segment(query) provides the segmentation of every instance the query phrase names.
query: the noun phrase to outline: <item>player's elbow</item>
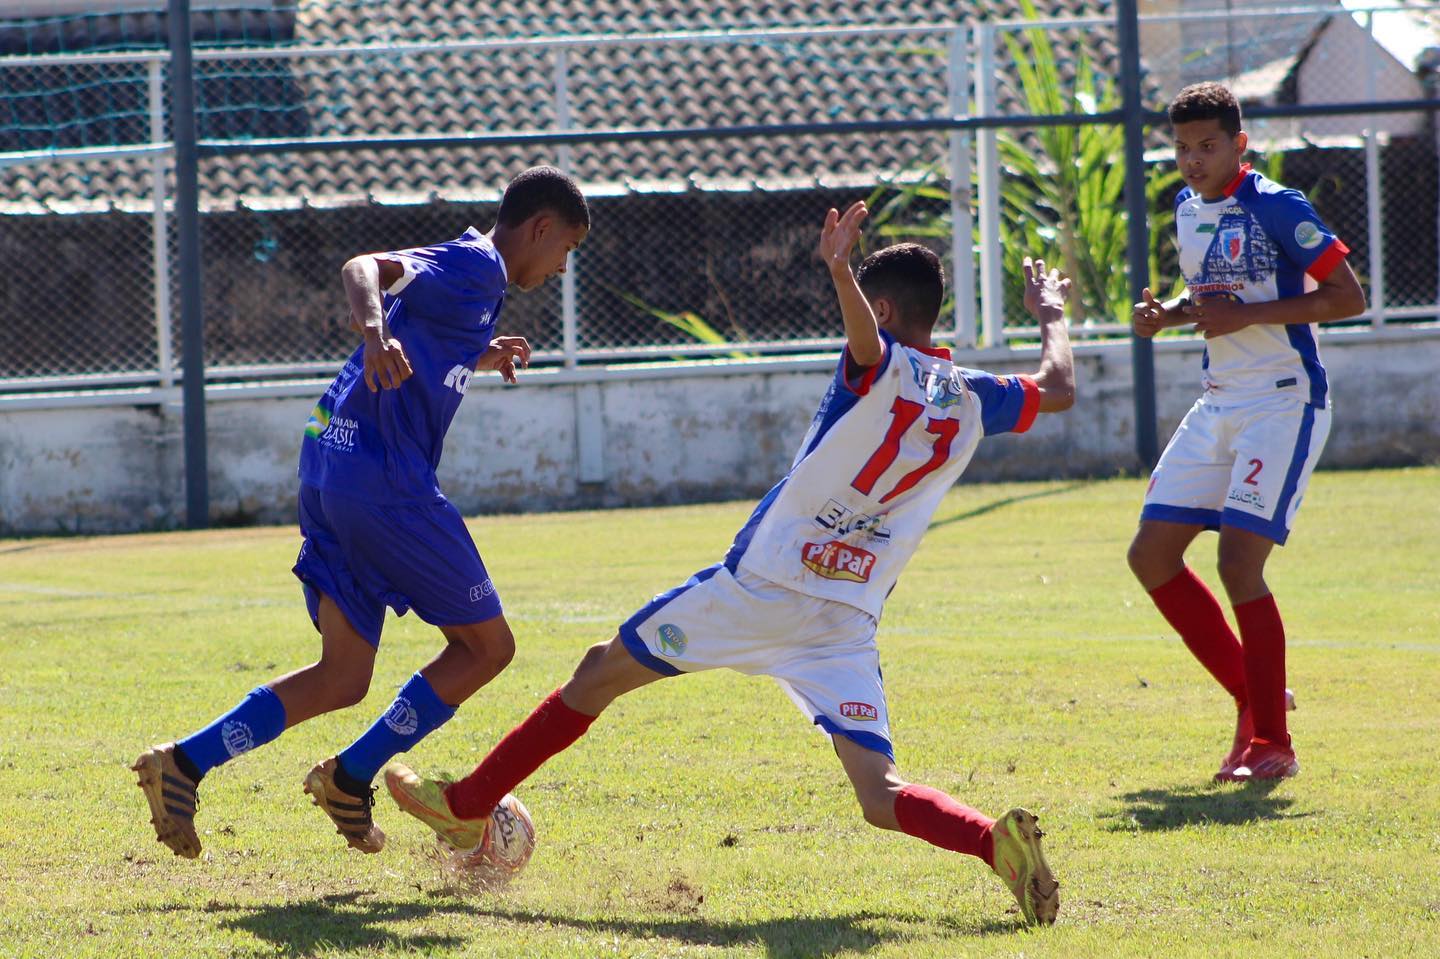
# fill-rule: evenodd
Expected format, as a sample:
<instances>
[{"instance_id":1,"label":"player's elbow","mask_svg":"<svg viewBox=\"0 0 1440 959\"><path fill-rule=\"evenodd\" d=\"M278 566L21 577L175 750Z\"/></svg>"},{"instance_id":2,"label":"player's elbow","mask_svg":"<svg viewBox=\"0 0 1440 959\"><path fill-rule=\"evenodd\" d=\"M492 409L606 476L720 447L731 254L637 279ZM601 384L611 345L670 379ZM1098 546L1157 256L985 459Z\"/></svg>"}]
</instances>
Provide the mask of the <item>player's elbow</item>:
<instances>
[{"instance_id":1,"label":"player's elbow","mask_svg":"<svg viewBox=\"0 0 1440 959\"><path fill-rule=\"evenodd\" d=\"M1073 371L1069 369L1048 368L1034 377L1040 395L1038 410L1045 413L1056 413L1066 411L1074 405L1076 397Z\"/></svg>"},{"instance_id":2,"label":"player's elbow","mask_svg":"<svg viewBox=\"0 0 1440 959\"><path fill-rule=\"evenodd\" d=\"M1341 306L1343 310L1342 318L1354 317L1365 312L1368 304L1363 290L1357 281L1347 286Z\"/></svg>"}]
</instances>

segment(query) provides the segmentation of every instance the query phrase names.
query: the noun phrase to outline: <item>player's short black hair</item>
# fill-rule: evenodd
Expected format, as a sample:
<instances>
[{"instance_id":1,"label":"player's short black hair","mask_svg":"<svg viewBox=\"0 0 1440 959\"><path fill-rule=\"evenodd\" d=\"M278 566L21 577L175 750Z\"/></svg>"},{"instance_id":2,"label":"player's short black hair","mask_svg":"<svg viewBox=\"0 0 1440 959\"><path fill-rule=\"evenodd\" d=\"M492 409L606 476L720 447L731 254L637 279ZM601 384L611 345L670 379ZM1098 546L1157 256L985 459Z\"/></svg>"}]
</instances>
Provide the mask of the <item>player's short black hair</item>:
<instances>
[{"instance_id":1,"label":"player's short black hair","mask_svg":"<svg viewBox=\"0 0 1440 959\"><path fill-rule=\"evenodd\" d=\"M510 181L502 198L497 217L502 226L516 227L540 212L551 211L572 226L590 227L590 217L587 203L575 180L554 166L543 165L527 168Z\"/></svg>"},{"instance_id":2,"label":"player's short black hair","mask_svg":"<svg viewBox=\"0 0 1440 959\"><path fill-rule=\"evenodd\" d=\"M1236 136L1242 129L1242 117L1240 104L1232 92L1224 85L1214 82L1202 82L1187 86L1179 92L1169 106L1168 114L1171 125L1209 119L1218 120L1222 129L1231 137Z\"/></svg>"},{"instance_id":3,"label":"player's short black hair","mask_svg":"<svg viewBox=\"0 0 1440 959\"><path fill-rule=\"evenodd\" d=\"M874 252L862 262L856 274L858 282L867 299L885 298L892 302L903 324L931 329L938 317L944 294L944 271L939 257L928 248L916 243L899 243Z\"/></svg>"}]
</instances>

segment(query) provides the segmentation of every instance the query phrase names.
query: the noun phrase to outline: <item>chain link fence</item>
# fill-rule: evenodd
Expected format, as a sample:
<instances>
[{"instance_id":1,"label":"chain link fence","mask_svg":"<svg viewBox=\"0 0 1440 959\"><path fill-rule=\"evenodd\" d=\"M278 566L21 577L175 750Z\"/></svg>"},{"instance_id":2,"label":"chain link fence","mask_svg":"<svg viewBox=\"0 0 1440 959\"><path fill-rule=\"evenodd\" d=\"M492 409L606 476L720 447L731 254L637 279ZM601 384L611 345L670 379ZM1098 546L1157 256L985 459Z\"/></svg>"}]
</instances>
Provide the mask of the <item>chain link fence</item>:
<instances>
[{"instance_id":1,"label":"chain link fence","mask_svg":"<svg viewBox=\"0 0 1440 959\"><path fill-rule=\"evenodd\" d=\"M953 287L940 328L958 347L1001 347L1034 334L1019 304L1019 259L1028 252L1062 264L1077 278L1076 333L1082 337L1125 336L1129 308L1115 27L1112 19L737 32L727 34L291 47L277 51L219 44L195 52L199 137L214 149L200 161L202 290L207 368L216 379L328 373L352 347L337 270L353 254L434 243L492 223L499 190L514 171L545 161L571 169L592 199L594 228L565 279L507 301L502 327L531 339L539 361L572 364L709 355L741 357L834 346L840 334L827 279L812 257L825 209L868 198L871 246L907 239L928 244L944 257ZM15 268L0 280L0 308L14 337L0 357L0 389L175 381L180 351L164 52L0 57L0 249ZM1348 244L1371 299L1370 324L1433 320L1438 312L1435 114L1357 114L1248 121L1259 167L1306 193ZM1159 110L1180 85L1199 76L1226 79L1252 104L1267 106L1430 97L1428 68L1399 63L1377 33L1381 16L1300 9L1280 15L1147 18L1142 29L1146 106ZM1162 289L1176 276L1169 210L1178 187L1163 123L1149 129L1153 283ZM950 117L1074 117L1117 117L1107 122L945 129ZM591 142L526 142L553 131L601 131ZM881 124L862 132L827 132L814 124ZM277 150L265 141L300 139L318 148ZM335 150L331 137L363 138ZM1355 89L1368 63L1375 79Z\"/></svg>"}]
</instances>

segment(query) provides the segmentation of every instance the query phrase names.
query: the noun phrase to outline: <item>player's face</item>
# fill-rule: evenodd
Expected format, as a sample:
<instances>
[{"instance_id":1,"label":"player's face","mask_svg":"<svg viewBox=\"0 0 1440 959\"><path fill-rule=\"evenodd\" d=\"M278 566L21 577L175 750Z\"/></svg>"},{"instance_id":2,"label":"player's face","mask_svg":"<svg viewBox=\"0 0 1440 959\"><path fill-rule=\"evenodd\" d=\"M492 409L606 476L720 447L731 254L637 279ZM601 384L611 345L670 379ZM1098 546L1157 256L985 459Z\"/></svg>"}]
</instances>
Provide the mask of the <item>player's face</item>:
<instances>
[{"instance_id":1,"label":"player's face","mask_svg":"<svg viewBox=\"0 0 1440 959\"><path fill-rule=\"evenodd\" d=\"M1174 124L1173 129L1175 155L1178 168L1188 185L1204 198L1214 199L1223 195L1226 186L1237 176L1248 141L1247 135L1242 131L1233 137L1222 128L1219 119L1207 119Z\"/></svg>"},{"instance_id":2,"label":"player's face","mask_svg":"<svg viewBox=\"0 0 1440 959\"><path fill-rule=\"evenodd\" d=\"M512 277L512 282L522 290L533 290L551 277L565 272L569 255L580 245L588 234L587 226L570 224L558 217L542 213L531 224L531 256L519 276Z\"/></svg>"}]
</instances>

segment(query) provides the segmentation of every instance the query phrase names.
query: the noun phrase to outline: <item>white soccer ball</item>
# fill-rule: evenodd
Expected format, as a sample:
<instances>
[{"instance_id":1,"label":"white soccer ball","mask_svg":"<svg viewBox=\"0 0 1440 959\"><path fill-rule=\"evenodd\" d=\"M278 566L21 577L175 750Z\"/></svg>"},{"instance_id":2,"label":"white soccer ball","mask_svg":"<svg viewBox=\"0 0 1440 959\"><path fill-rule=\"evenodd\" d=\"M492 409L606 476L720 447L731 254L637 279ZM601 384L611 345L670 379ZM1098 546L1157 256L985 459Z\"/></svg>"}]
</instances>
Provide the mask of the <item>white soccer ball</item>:
<instances>
[{"instance_id":1,"label":"white soccer ball","mask_svg":"<svg viewBox=\"0 0 1440 959\"><path fill-rule=\"evenodd\" d=\"M457 877L469 884L491 889L503 886L521 872L533 854L536 836L532 818L523 803L511 794L506 794L493 812L482 841L471 849L454 851L450 858L449 867Z\"/></svg>"}]
</instances>

